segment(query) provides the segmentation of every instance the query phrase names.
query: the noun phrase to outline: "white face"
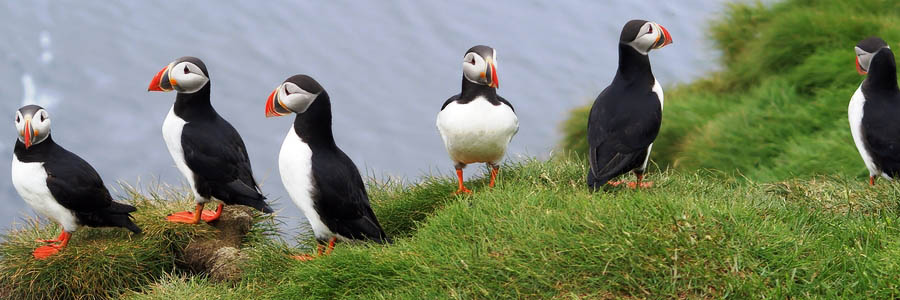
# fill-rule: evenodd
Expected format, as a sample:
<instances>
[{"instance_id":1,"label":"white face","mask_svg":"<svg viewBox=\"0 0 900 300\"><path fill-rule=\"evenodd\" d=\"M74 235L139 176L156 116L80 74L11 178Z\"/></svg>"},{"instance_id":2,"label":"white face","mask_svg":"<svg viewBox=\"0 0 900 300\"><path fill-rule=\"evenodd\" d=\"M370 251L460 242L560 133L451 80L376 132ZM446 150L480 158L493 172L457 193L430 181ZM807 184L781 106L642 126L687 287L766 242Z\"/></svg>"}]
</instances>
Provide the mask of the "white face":
<instances>
[{"instance_id":1,"label":"white face","mask_svg":"<svg viewBox=\"0 0 900 300\"><path fill-rule=\"evenodd\" d=\"M860 67L863 71L868 72L869 70L870 64L872 59L874 55L874 53L870 53L858 47L855 47L855 50ZM889 46L885 47L890 49L890 47Z\"/></svg>"},{"instance_id":2,"label":"white face","mask_svg":"<svg viewBox=\"0 0 900 300\"><path fill-rule=\"evenodd\" d=\"M180 93L192 93L196 92L206 85L209 80L198 66L190 62L180 62L169 68L168 75L170 82L175 90Z\"/></svg>"},{"instance_id":3,"label":"white face","mask_svg":"<svg viewBox=\"0 0 900 300\"><path fill-rule=\"evenodd\" d=\"M27 122L31 127L32 132L30 139L31 145L35 145L45 140L49 135L51 122L47 110L41 109L36 112L34 116L23 116L20 111L16 111L16 116L15 123L18 134L18 140L25 143L25 128Z\"/></svg>"},{"instance_id":4,"label":"white face","mask_svg":"<svg viewBox=\"0 0 900 300\"><path fill-rule=\"evenodd\" d=\"M487 77L489 65L484 57L474 52L470 52L465 55L462 65L463 65L463 71L465 78L471 82L482 85L489 85L490 83ZM493 63L497 69L496 51L495 49L492 55L493 55Z\"/></svg>"},{"instance_id":5,"label":"white face","mask_svg":"<svg viewBox=\"0 0 900 300\"><path fill-rule=\"evenodd\" d=\"M285 82L279 87L278 94L278 100L282 106L298 114L304 113L319 95L318 93L314 94L303 89L291 82Z\"/></svg>"},{"instance_id":6,"label":"white face","mask_svg":"<svg viewBox=\"0 0 900 300\"><path fill-rule=\"evenodd\" d=\"M653 22L646 22L641 28L636 35L635 39L628 44L640 53L646 55L660 39L664 39L662 28L657 24Z\"/></svg>"}]
</instances>

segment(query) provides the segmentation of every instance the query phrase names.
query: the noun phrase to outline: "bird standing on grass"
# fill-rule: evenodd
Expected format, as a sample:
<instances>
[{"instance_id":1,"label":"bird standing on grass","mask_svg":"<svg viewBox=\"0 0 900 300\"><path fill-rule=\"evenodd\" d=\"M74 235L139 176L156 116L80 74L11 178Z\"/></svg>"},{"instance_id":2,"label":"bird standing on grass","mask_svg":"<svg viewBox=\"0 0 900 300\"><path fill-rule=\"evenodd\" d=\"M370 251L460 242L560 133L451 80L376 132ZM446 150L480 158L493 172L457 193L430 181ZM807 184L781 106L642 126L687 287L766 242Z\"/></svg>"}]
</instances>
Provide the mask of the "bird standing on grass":
<instances>
[{"instance_id":1,"label":"bird standing on grass","mask_svg":"<svg viewBox=\"0 0 900 300\"><path fill-rule=\"evenodd\" d=\"M611 179L633 170L637 177L637 182L627 183L631 187L649 187L652 183L641 182L647 166L652 145L660 129L663 105L663 92L661 86L652 74L648 53L672 43L672 38L666 29L659 24L642 20L630 20L624 27L620 36L618 69L612 82L596 99L591 109L588 122L588 134L590 171L587 175L587 182L592 191L598 190ZM609 182L614 186L623 182Z\"/></svg>"},{"instance_id":2,"label":"bird standing on grass","mask_svg":"<svg viewBox=\"0 0 900 300\"><path fill-rule=\"evenodd\" d=\"M505 99L499 96L496 90L499 86L496 52L492 47L480 45L467 50L462 63L463 70L462 91L446 100L437 116L436 125L443 140L448 153L455 164L458 181L457 193L472 193L463 185L463 169L468 163L486 163L491 167L489 187L494 187L501 161L504 156L509 143L518 130L518 120L512 105Z\"/></svg>"},{"instance_id":3,"label":"bird standing on grass","mask_svg":"<svg viewBox=\"0 0 900 300\"><path fill-rule=\"evenodd\" d=\"M321 85L311 77L304 75L296 75L287 79L270 94L266 102L265 113L268 118L296 113L296 117L283 143L279 156L279 170L283 183L291 198L305 215L318 242L318 256L330 254L337 240L369 240L379 243L391 243L371 208L365 185L358 170L350 158L336 145L332 131L332 118L330 97ZM301 260L311 260L315 256L301 255L294 258Z\"/></svg>"},{"instance_id":4,"label":"bird standing on grass","mask_svg":"<svg viewBox=\"0 0 900 300\"><path fill-rule=\"evenodd\" d=\"M898 88L895 57L887 43L879 37L871 37L860 41L855 48L856 56L856 67L860 75L867 75L852 97L848 109L848 116L852 135L857 148L869 172L869 184L874 186L877 175L890 180L900 175L900 118L900 92Z\"/></svg>"},{"instance_id":5,"label":"bird standing on grass","mask_svg":"<svg viewBox=\"0 0 900 300\"><path fill-rule=\"evenodd\" d=\"M48 244L33 250L33 256L38 259L46 258L66 247L73 232L80 226L99 227L123 227L138 235L142 231L131 219L130 213L135 212L135 207L113 201L111 196L97 172L84 160L55 143L50 134L50 117L45 109L36 105L26 105L16 112L15 124L18 132L12 163L12 182L19 195L37 212L60 224L62 231L56 239L48 240L37 240Z\"/></svg>"},{"instance_id":6,"label":"bird standing on grass","mask_svg":"<svg viewBox=\"0 0 900 300\"><path fill-rule=\"evenodd\" d=\"M241 137L235 129L215 111L210 102L210 79L205 65L200 59L193 57L182 57L172 62L158 72L149 85L148 91L177 91L176 99L163 124L162 130L164 139L178 169L189 182L197 203L194 211L177 212L166 217L171 222L195 224L202 220L209 222L219 218L224 204L219 204L215 212L203 210L204 204L215 199L230 205L235 204L250 206L266 213L274 212L267 203L253 176L247 152Z\"/></svg>"}]
</instances>

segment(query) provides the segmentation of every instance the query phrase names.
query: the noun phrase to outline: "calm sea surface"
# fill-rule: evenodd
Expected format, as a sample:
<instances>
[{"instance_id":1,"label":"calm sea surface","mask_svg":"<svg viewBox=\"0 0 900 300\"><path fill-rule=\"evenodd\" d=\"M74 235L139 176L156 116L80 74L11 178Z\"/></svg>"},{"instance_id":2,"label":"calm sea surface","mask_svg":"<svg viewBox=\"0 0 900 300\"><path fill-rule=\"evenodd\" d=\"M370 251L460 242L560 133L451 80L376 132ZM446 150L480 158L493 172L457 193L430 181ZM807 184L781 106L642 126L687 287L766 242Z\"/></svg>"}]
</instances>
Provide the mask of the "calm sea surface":
<instances>
[{"instance_id":1,"label":"calm sea surface","mask_svg":"<svg viewBox=\"0 0 900 300\"><path fill-rule=\"evenodd\" d=\"M161 125L174 100L175 93L147 93L148 82L159 70L175 58L188 55L203 58L211 75L213 105L244 137L257 178L285 221L287 232L296 231L305 222L283 188L277 169L277 154L294 117L265 119L264 103L271 90L290 75L301 73L315 77L332 96L336 142L365 174L377 178L400 178L410 182L425 174L451 174L453 169L434 124L439 107L450 96L460 91L462 54L471 46L482 43L497 48L500 94L515 105L521 129L513 140L507 159L529 156L546 157L560 139L559 125L571 108L590 102L616 73L618 32L626 21L637 18L655 21L668 28L676 43L650 55L656 76L665 87L687 82L715 68L718 55L705 36L709 21L722 13L724 1L402 1L68 1L4 1L0 15L0 116L8 116L7 127L0 131L0 169L9 170L16 135L13 121L16 108L33 102L47 108L53 119L53 138L92 164L110 187L118 188L117 181L145 185L157 182L180 185L185 181L175 168L161 135ZM33 213L14 190L7 170L0 172L0 229L9 228ZM468 168L469 174L482 172L481 165Z\"/></svg>"}]
</instances>

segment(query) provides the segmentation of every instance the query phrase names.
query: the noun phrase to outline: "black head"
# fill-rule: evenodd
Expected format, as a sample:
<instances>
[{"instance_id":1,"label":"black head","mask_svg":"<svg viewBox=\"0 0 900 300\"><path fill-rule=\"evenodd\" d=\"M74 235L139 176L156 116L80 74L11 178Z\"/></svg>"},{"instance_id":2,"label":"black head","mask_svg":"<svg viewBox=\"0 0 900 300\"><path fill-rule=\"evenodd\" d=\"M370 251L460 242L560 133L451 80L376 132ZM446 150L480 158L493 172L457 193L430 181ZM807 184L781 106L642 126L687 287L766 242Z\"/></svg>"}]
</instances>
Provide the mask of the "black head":
<instances>
[{"instance_id":1,"label":"black head","mask_svg":"<svg viewBox=\"0 0 900 300\"><path fill-rule=\"evenodd\" d=\"M497 65L496 50L488 46L478 45L469 49L464 56L463 67L463 73L465 78L469 81L476 84L488 86L494 88L499 88L499 81L497 73Z\"/></svg>"},{"instance_id":2,"label":"black head","mask_svg":"<svg viewBox=\"0 0 900 300\"><path fill-rule=\"evenodd\" d=\"M864 75L868 73L873 56L881 50L885 48L890 49L889 45L881 38L873 36L860 41L855 47L856 57L856 64L857 70L860 75Z\"/></svg>"},{"instance_id":3,"label":"black head","mask_svg":"<svg viewBox=\"0 0 900 300\"><path fill-rule=\"evenodd\" d=\"M653 22L642 20L631 20L624 25L620 37L620 43L628 45L632 47L640 53L646 55L650 50L662 48L672 43L672 38L668 31L662 26Z\"/></svg>"},{"instance_id":4,"label":"black head","mask_svg":"<svg viewBox=\"0 0 900 300\"><path fill-rule=\"evenodd\" d=\"M266 117L283 116L292 113L303 114L325 90L315 79L307 75L295 75L288 78L271 93L266 102Z\"/></svg>"},{"instance_id":5,"label":"black head","mask_svg":"<svg viewBox=\"0 0 900 300\"><path fill-rule=\"evenodd\" d=\"M180 93L184 93L189 94L197 92L209 83L209 75L205 64L198 58L189 56L185 56L177 59L169 64L156 74L148 87L148 91L170 91L174 90Z\"/></svg>"},{"instance_id":6,"label":"black head","mask_svg":"<svg viewBox=\"0 0 900 300\"><path fill-rule=\"evenodd\" d=\"M50 120L49 115L45 109L37 105L26 105L17 110L15 119L15 123L18 134L18 140L24 143L26 149L42 142L48 138L50 133Z\"/></svg>"}]
</instances>

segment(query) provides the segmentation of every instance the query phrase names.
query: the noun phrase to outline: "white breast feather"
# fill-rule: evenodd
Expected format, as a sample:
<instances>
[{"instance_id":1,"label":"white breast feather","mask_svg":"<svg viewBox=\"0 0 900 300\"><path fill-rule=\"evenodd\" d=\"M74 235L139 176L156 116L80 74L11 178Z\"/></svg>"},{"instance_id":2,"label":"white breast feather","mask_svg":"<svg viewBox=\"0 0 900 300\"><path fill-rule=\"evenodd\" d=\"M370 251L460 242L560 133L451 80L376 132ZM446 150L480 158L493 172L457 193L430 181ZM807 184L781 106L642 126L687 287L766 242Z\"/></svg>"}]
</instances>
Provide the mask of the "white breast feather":
<instances>
[{"instance_id":1,"label":"white breast feather","mask_svg":"<svg viewBox=\"0 0 900 300\"><path fill-rule=\"evenodd\" d=\"M27 204L40 214L51 219L61 225L66 232L74 232L78 227L78 222L72 211L59 204L54 197L47 186L47 174L42 162L22 162L14 155L12 162L12 180L14 187Z\"/></svg>"},{"instance_id":2,"label":"white breast feather","mask_svg":"<svg viewBox=\"0 0 900 300\"><path fill-rule=\"evenodd\" d=\"M318 213L315 209L312 194L314 191L314 186L312 170L312 152L310 148L296 133L292 125L283 143L279 156L279 170L282 180L284 186L292 200L300 209L308 221L316 238L323 240L336 236L324 223Z\"/></svg>"},{"instance_id":3,"label":"white breast feather","mask_svg":"<svg viewBox=\"0 0 900 300\"><path fill-rule=\"evenodd\" d=\"M658 97L660 104L661 112L664 107L664 97L663 90L659 82L654 79L654 84L652 90ZM653 144L648 145L647 154L643 163L639 170L641 172L645 171L649 163L649 159Z\"/></svg>"},{"instance_id":4,"label":"white breast feather","mask_svg":"<svg viewBox=\"0 0 900 300\"><path fill-rule=\"evenodd\" d=\"M450 157L456 162L460 162L465 164L482 162L498 164L502 159L509 143L518 130L518 121L517 117L510 107L506 105L495 106L481 96L466 104L461 104L454 102L449 103L438 115L436 124Z\"/></svg>"},{"instance_id":5,"label":"white breast feather","mask_svg":"<svg viewBox=\"0 0 900 300\"><path fill-rule=\"evenodd\" d=\"M856 91L852 97L848 107L848 118L852 136L859 153L869 171L870 176L875 176L882 175L886 178L891 179L887 174L883 174L877 166L865 146L864 137L862 133L862 121L864 112L863 107L866 100L862 91L862 85Z\"/></svg>"},{"instance_id":6,"label":"white breast feather","mask_svg":"<svg viewBox=\"0 0 900 300\"><path fill-rule=\"evenodd\" d=\"M210 201L199 195L196 191L194 179L194 174L187 165L185 159L181 141L183 128L186 122L175 114L173 106L170 110L162 126L162 134L168 149L174 161L176 166L181 173L187 180L195 197L196 203L204 203Z\"/></svg>"}]
</instances>

